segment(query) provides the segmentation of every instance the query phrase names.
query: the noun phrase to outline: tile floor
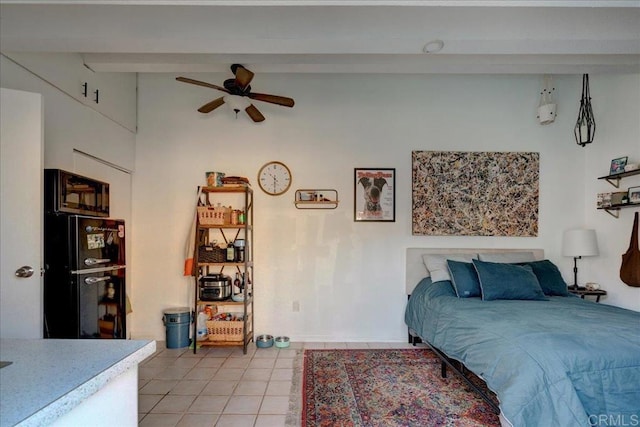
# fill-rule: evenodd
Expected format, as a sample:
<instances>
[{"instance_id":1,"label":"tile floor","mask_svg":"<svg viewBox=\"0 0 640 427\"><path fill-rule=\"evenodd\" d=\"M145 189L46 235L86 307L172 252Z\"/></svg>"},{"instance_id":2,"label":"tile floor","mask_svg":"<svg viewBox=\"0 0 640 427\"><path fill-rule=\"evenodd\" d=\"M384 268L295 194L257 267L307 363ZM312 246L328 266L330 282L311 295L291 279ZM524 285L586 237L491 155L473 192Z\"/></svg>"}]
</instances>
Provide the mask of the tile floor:
<instances>
[{"instance_id":1,"label":"tile floor","mask_svg":"<svg viewBox=\"0 0 640 427\"><path fill-rule=\"evenodd\" d=\"M270 348L266 349L258 348L252 343L246 355L238 347L208 347L199 349L196 355L189 349L166 349L165 342L157 342L157 352L139 365L139 426L144 427L153 426L210 427L283 427L288 413L291 388L296 368L300 376L301 366L296 367L296 356L302 349L361 348L409 348L410 344L396 343L292 343L288 349Z\"/></svg>"}]
</instances>

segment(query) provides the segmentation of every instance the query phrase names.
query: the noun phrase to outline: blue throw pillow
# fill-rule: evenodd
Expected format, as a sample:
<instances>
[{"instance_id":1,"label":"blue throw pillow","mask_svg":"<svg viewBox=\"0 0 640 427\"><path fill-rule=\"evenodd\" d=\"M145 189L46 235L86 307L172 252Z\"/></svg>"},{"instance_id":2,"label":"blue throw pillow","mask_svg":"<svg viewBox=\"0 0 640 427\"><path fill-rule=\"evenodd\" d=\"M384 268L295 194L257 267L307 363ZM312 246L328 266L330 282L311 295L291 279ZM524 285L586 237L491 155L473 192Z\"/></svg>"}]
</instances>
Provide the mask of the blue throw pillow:
<instances>
[{"instance_id":1,"label":"blue throw pillow","mask_svg":"<svg viewBox=\"0 0 640 427\"><path fill-rule=\"evenodd\" d=\"M547 300L533 271L530 266L522 266L511 264L484 262L477 260L473 260L473 264L478 276L483 300L495 300L499 299L516 300Z\"/></svg>"},{"instance_id":2,"label":"blue throw pillow","mask_svg":"<svg viewBox=\"0 0 640 427\"><path fill-rule=\"evenodd\" d=\"M477 297L481 296L480 285L476 271L472 263L451 260L447 260L448 270L456 293L459 298Z\"/></svg>"},{"instance_id":3,"label":"blue throw pillow","mask_svg":"<svg viewBox=\"0 0 640 427\"><path fill-rule=\"evenodd\" d=\"M557 266L548 260L541 260L541 261L518 263L518 265L527 265L531 267L545 295L554 296L569 296L567 285L562 276Z\"/></svg>"}]
</instances>

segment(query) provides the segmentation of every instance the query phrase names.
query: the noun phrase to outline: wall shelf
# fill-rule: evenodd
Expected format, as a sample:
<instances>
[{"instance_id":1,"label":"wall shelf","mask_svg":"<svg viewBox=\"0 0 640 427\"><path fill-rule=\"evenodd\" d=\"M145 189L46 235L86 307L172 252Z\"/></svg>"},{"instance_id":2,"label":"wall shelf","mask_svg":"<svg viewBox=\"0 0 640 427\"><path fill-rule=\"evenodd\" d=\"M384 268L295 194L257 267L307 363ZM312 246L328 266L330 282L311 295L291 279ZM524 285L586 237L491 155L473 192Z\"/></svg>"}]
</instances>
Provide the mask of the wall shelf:
<instances>
[{"instance_id":1,"label":"wall shelf","mask_svg":"<svg viewBox=\"0 0 640 427\"><path fill-rule=\"evenodd\" d=\"M619 218L619 212L621 209L628 208L633 208L640 209L640 203L627 203L625 204L621 204L613 205L605 207L600 207L596 209L601 210L605 210L607 213L616 218Z\"/></svg>"},{"instance_id":2,"label":"wall shelf","mask_svg":"<svg viewBox=\"0 0 640 427\"><path fill-rule=\"evenodd\" d=\"M620 182L621 179L627 177L636 175L640 174L640 169L635 170L616 174L599 177L598 179L605 180L610 183L610 184L616 188L619 188Z\"/></svg>"},{"instance_id":3,"label":"wall shelf","mask_svg":"<svg viewBox=\"0 0 640 427\"><path fill-rule=\"evenodd\" d=\"M337 190L331 189L298 189L295 193L295 198L294 203L297 209L336 209L339 203Z\"/></svg>"}]
</instances>

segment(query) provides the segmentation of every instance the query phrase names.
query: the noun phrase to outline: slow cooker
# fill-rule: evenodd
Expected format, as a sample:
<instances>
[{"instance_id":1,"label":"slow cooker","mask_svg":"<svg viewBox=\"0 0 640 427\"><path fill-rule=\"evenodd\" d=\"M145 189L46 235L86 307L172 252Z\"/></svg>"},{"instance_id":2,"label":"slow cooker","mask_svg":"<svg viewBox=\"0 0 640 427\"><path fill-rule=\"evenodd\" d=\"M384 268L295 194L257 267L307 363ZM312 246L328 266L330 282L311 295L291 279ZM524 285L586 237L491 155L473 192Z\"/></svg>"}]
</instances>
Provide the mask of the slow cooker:
<instances>
[{"instance_id":1,"label":"slow cooker","mask_svg":"<svg viewBox=\"0 0 640 427\"><path fill-rule=\"evenodd\" d=\"M199 299L203 301L218 301L227 299L231 296L232 288L232 284L231 277L221 274L211 274L203 277L199 279Z\"/></svg>"}]
</instances>

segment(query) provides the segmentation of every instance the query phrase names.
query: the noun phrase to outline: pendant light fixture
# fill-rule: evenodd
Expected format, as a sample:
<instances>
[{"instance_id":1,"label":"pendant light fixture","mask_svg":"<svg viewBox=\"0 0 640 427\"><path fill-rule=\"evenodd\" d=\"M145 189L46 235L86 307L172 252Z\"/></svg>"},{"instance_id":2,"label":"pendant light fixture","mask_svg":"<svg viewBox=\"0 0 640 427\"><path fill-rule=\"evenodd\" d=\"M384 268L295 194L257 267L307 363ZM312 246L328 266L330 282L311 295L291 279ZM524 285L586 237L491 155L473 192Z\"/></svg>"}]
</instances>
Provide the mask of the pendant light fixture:
<instances>
[{"instance_id":1,"label":"pendant light fixture","mask_svg":"<svg viewBox=\"0 0 640 427\"><path fill-rule=\"evenodd\" d=\"M576 124L574 128L574 133L577 144L583 147L587 144L592 143L595 135L596 125L591 103L589 84L589 78L588 74L583 74L582 94L580 102L580 108Z\"/></svg>"}]
</instances>

